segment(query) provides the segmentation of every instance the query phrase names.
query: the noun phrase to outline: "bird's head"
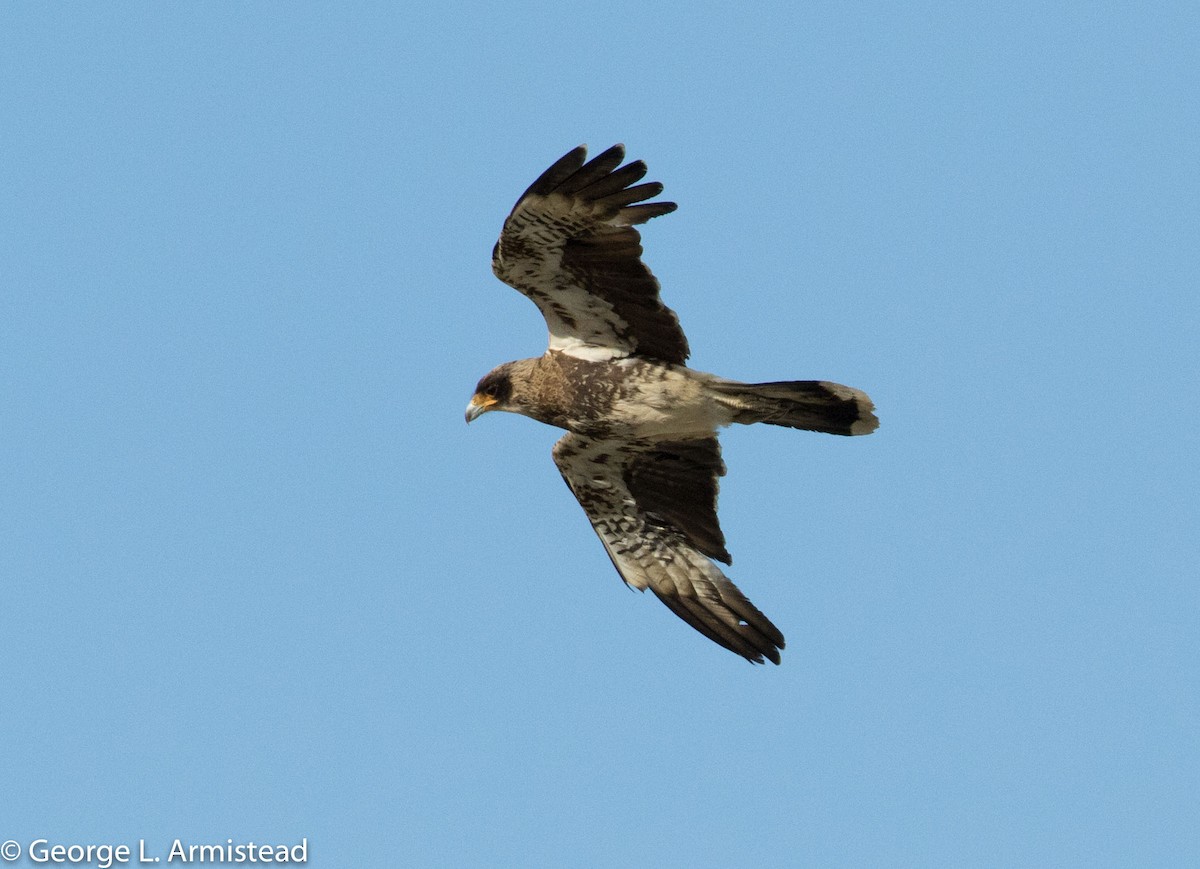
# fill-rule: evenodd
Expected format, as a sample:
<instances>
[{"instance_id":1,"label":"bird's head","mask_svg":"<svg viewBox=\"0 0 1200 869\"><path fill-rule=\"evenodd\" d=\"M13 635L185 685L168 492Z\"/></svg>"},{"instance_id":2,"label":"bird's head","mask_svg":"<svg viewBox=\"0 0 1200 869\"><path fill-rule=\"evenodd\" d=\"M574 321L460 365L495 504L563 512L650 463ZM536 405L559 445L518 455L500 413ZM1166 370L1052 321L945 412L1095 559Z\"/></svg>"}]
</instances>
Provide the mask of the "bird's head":
<instances>
[{"instance_id":1,"label":"bird's head","mask_svg":"<svg viewBox=\"0 0 1200 869\"><path fill-rule=\"evenodd\" d=\"M494 369L480 380L466 409L466 422L470 423L484 413L495 410L509 410L507 403L512 398L513 386L511 372L512 363L507 363Z\"/></svg>"}]
</instances>

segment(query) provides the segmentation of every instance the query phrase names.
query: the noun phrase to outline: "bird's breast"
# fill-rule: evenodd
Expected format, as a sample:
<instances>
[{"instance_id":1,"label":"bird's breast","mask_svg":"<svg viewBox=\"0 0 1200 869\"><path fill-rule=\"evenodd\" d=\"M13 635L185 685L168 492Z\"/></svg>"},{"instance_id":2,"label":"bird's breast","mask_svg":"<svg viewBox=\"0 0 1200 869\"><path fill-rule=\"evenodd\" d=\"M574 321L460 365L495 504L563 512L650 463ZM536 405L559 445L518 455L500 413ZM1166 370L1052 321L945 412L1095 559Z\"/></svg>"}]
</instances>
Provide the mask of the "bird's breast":
<instances>
[{"instance_id":1,"label":"bird's breast","mask_svg":"<svg viewBox=\"0 0 1200 869\"><path fill-rule=\"evenodd\" d=\"M727 410L709 398L700 376L684 367L635 358L599 362L579 359L563 355L559 362L566 401L566 428L577 433L596 436L658 439L707 437L730 422Z\"/></svg>"}]
</instances>

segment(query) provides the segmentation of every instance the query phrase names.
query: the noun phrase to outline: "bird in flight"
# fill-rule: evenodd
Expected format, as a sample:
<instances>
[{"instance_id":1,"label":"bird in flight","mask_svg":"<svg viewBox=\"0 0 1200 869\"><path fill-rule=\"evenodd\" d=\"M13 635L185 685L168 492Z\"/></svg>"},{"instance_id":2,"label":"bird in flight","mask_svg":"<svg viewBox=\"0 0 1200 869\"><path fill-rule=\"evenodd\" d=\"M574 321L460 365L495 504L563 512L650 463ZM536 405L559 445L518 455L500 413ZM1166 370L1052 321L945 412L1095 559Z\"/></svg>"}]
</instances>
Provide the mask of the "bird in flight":
<instances>
[{"instance_id":1,"label":"bird in flight","mask_svg":"<svg viewBox=\"0 0 1200 869\"><path fill-rule=\"evenodd\" d=\"M550 343L543 356L504 363L481 378L466 410L467 423L492 410L515 412L568 431L553 447L553 459L624 581L634 589L650 589L672 612L709 639L754 663L779 662L785 639L775 625L752 604L714 562L732 563L717 518L718 481L725 471L716 434L725 425L761 423L840 435L865 435L878 428L872 402L863 391L827 381L738 382L686 367L689 347L676 314L661 302L658 282L643 261L638 225L676 210L675 202L647 202L663 191L662 183L639 183L648 170L641 160L622 165L625 148L618 144L588 161L586 146L577 147L555 162L522 194L505 221L491 261L495 275L534 302L547 322Z\"/></svg>"}]
</instances>

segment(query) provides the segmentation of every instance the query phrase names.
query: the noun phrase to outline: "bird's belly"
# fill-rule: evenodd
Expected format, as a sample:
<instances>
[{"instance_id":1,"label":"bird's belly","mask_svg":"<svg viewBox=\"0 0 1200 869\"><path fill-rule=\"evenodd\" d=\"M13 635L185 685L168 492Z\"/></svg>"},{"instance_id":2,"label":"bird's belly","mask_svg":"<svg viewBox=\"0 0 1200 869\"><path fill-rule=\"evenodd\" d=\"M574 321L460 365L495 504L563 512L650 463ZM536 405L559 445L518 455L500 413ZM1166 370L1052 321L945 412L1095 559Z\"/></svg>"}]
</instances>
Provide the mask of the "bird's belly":
<instances>
[{"instance_id":1,"label":"bird's belly","mask_svg":"<svg viewBox=\"0 0 1200 869\"><path fill-rule=\"evenodd\" d=\"M629 436L656 440L707 437L732 421L728 410L710 398L700 384L688 377L674 374L662 379L641 383L626 397L621 397L613 402L612 413L613 421L626 428Z\"/></svg>"}]
</instances>

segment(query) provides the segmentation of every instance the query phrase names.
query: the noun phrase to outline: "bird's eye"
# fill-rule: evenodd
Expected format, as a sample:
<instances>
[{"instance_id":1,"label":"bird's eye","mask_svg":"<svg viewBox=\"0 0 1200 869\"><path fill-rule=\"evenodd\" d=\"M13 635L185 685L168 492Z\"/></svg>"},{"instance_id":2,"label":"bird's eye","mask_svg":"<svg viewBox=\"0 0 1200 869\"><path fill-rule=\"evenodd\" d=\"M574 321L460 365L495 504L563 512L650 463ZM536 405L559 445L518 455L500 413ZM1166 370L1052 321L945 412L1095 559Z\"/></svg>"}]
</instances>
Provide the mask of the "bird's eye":
<instances>
[{"instance_id":1,"label":"bird's eye","mask_svg":"<svg viewBox=\"0 0 1200 869\"><path fill-rule=\"evenodd\" d=\"M486 395L493 398L497 396L498 392L498 387L494 384L487 386L484 391Z\"/></svg>"}]
</instances>

